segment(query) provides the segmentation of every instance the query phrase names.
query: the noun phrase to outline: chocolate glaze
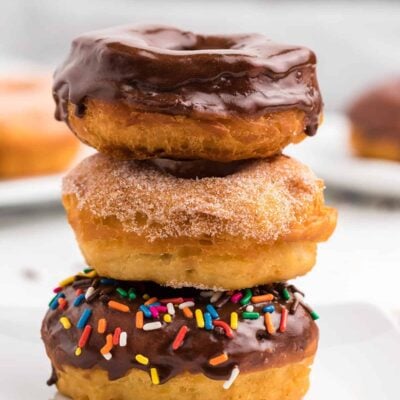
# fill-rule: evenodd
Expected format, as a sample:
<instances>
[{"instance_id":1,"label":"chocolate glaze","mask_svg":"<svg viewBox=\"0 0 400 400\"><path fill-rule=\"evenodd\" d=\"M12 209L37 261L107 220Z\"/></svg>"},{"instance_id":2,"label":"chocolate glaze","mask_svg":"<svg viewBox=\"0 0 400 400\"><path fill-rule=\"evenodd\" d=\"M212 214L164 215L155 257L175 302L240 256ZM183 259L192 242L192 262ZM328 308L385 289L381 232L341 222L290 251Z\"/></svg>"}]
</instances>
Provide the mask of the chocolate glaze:
<instances>
[{"instance_id":1,"label":"chocolate glaze","mask_svg":"<svg viewBox=\"0 0 400 400\"><path fill-rule=\"evenodd\" d=\"M62 290L69 305L65 310L49 310L44 319L41 333L49 356L56 369L61 369L66 365L84 369L99 368L106 371L111 380L121 378L133 368L148 371L150 367L156 367L162 383L185 371L192 373L202 373L212 379L223 380L228 378L234 365L238 365L241 372L283 366L291 362L301 361L305 357L314 355L318 337L318 328L304 307L300 305L294 314L288 316L286 332L269 335L265 328L262 308L266 303L255 304L255 310L262 314L258 320L245 320L240 316L245 306L231 302L229 293L224 293L214 305L218 312L220 319L229 323L231 312L237 311L239 315L239 325L232 339L227 338L220 329L208 330L197 328L195 319L187 319L178 307L171 323L164 323L161 329L153 331L146 331L135 328L135 313L143 302L142 295L146 293L159 299L175 297L194 298L195 307L204 311L210 299L200 296L201 291L192 288L176 289L165 287L149 282L133 282L119 281L110 286L97 281L97 294L87 302L77 307L73 306L76 287L86 289L92 283L70 285ZM273 302L276 310L271 316L274 324L278 329L282 307L290 308L294 300L292 286L287 286L292 299L286 302L280 294L285 284L275 284L252 289L254 294L272 293L277 296ZM128 333L127 347L115 346L112 351L112 359L108 362L100 353L100 349L104 346L107 333L113 333L117 326ZM93 328L89 341L79 357L74 354L82 331L75 326L85 308L92 309L92 314L87 323ZM187 325L189 330L182 347L173 352L171 345L181 325ZM106 305L110 299L129 305L130 312L126 313L111 309ZM137 296L133 302L122 297L114 289L118 287L126 289L134 288ZM207 360L226 351L229 357L228 361L218 366L210 366ZM105 318L108 324L106 333L102 335L96 331L99 318ZM149 358L150 365L144 366L136 362L134 358L136 354L142 354ZM69 330L64 329L59 321L61 316L67 316L73 325ZM152 318L144 322L153 322Z\"/></svg>"},{"instance_id":2,"label":"chocolate glaze","mask_svg":"<svg viewBox=\"0 0 400 400\"><path fill-rule=\"evenodd\" d=\"M348 115L351 121L354 125L362 130L362 133L371 138L378 137L393 139L400 144L400 76L386 81L370 89L364 93L352 103L348 110Z\"/></svg>"},{"instance_id":3,"label":"chocolate glaze","mask_svg":"<svg viewBox=\"0 0 400 400\"><path fill-rule=\"evenodd\" d=\"M179 178L192 179L201 179L207 177L225 177L234 173L240 169L244 164L253 162L250 160L242 160L226 163L207 160L187 160L183 161L167 159L152 159L150 160L141 161L144 163L150 164L155 166L161 170L174 176Z\"/></svg>"},{"instance_id":4,"label":"chocolate glaze","mask_svg":"<svg viewBox=\"0 0 400 400\"><path fill-rule=\"evenodd\" d=\"M170 114L188 115L200 118L225 118L233 115L249 117L258 117L270 112L293 109L301 109L306 113L305 132L310 135L315 134L322 105L316 74L316 58L312 51L304 47L284 45L276 43L259 34L223 35L201 35L164 26L123 26L84 34L73 41L70 53L65 61L55 72L53 92L56 103L56 118L68 122L67 102L74 104L77 116L85 115L85 99L100 99L108 102L123 101L138 110Z\"/></svg>"}]
</instances>

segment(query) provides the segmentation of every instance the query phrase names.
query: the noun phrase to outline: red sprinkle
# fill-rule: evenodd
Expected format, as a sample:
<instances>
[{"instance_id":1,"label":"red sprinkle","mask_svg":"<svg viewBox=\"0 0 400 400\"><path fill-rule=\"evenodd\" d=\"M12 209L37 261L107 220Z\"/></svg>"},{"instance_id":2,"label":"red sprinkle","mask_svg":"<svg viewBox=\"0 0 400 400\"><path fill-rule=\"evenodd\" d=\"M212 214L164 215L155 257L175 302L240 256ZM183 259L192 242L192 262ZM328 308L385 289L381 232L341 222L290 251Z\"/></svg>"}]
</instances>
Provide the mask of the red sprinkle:
<instances>
[{"instance_id":1,"label":"red sprinkle","mask_svg":"<svg viewBox=\"0 0 400 400\"><path fill-rule=\"evenodd\" d=\"M82 294L83 294L83 290L80 288L78 288L75 292L76 296L78 296Z\"/></svg>"},{"instance_id":2,"label":"red sprinkle","mask_svg":"<svg viewBox=\"0 0 400 400\"><path fill-rule=\"evenodd\" d=\"M57 287L53 289L54 294L55 293L59 293L63 288L61 287Z\"/></svg>"},{"instance_id":3,"label":"red sprinkle","mask_svg":"<svg viewBox=\"0 0 400 400\"><path fill-rule=\"evenodd\" d=\"M178 332L178 333L175 338L172 345L172 348L174 351L178 349L183 343L185 337L188 331L188 327L185 325L183 325Z\"/></svg>"},{"instance_id":4,"label":"red sprinkle","mask_svg":"<svg viewBox=\"0 0 400 400\"><path fill-rule=\"evenodd\" d=\"M89 325L86 325L81 335L78 343L78 347L83 348L87 343L89 339L92 329L93 328Z\"/></svg>"},{"instance_id":5,"label":"red sprinkle","mask_svg":"<svg viewBox=\"0 0 400 400\"><path fill-rule=\"evenodd\" d=\"M283 307L281 311L281 317L280 322L279 331L283 333L284 332L286 331L287 325L288 310L287 309Z\"/></svg>"},{"instance_id":6,"label":"red sprinkle","mask_svg":"<svg viewBox=\"0 0 400 400\"><path fill-rule=\"evenodd\" d=\"M181 297L177 297L179 298L169 298L158 300L161 302L159 303L165 304L170 303L175 304L179 304L184 302L184 299Z\"/></svg>"},{"instance_id":7,"label":"red sprinkle","mask_svg":"<svg viewBox=\"0 0 400 400\"><path fill-rule=\"evenodd\" d=\"M234 337L233 332L231 328L226 322L219 320L214 320L213 323L216 326L222 327L224 329L225 333L226 336L231 339Z\"/></svg>"},{"instance_id":8,"label":"red sprinkle","mask_svg":"<svg viewBox=\"0 0 400 400\"><path fill-rule=\"evenodd\" d=\"M115 328L113 336L113 345L115 346L119 345L120 336L121 332L122 331L120 327L116 327L118 328Z\"/></svg>"}]
</instances>

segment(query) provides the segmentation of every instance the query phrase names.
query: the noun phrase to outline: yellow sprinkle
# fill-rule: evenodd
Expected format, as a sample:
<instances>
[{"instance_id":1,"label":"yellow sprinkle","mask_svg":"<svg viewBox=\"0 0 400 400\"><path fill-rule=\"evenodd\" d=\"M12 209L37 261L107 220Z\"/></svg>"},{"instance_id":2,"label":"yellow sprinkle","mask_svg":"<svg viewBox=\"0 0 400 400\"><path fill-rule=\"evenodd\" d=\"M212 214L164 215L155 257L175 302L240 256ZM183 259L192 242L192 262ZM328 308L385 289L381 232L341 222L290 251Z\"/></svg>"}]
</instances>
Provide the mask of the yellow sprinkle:
<instances>
[{"instance_id":1,"label":"yellow sprinkle","mask_svg":"<svg viewBox=\"0 0 400 400\"><path fill-rule=\"evenodd\" d=\"M71 328L71 324L68 318L66 317L61 317L59 320L59 321L62 325L65 328L63 329L67 329L67 330Z\"/></svg>"},{"instance_id":2,"label":"yellow sprinkle","mask_svg":"<svg viewBox=\"0 0 400 400\"><path fill-rule=\"evenodd\" d=\"M203 314L201 310L200 309L196 309L195 312L196 321L198 329L199 328L204 328L205 324Z\"/></svg>"},{"instance_id":3,"label":"yellow sprinkle","mask_svg":"<svg viewBox=\"0 0 400 400\"><path fill-rule=\"evenodd\" d=\"M137 354L135 357L136 361L141 364L144 365L148 365L149 363L149 359L141 354Z\"/></svg>"},{"instance_id":4,"label":"yellow sprinkle","mask_svg":"<svg viewBox=\"0 0 400 400\"><path fill-rule=\"evenodd\" d=\"M170 323L172 322L172 318L170 314L164 314L164 317L163 318L166 323Z\"/></svg>"},{"instance_id":5,"label":"yellow sprinkle","mask_svg":"<svg viewBox=\"0 0 400 400\"><path fill-rule=\"evenodd\" d=\"M142 298L145 300L147 300L151 297L147 294L143 294Z\"/></svg>"},{"instance_id":6,"label":"yellow sprinkle","mask_svg":"<svg viewBox=\"0 0 400 400\"><path fill-rule=\"evenodd\" d=\"M238 316L237 312L232 312L231 314L230 321L230 325L232 329L237 330L238 326Z\"/></svg>"},{"instance_id":7,"label":"yellow sprinkle","mask_svg":"<svg viewBox=\"0 0 400 400\"><path fill-rule=\"evenodd\" d=\"M153 384L155 385L159 385L160 382L159 379L158 373L156 368L150 368L151 379Z\"/></svg>"},{"instance_id":8,"label":"yellow sprinkle","mask_svg":"<svg viewBox=\"0 0 400 400\"><path fill-rule=\"evenodd\" d=\"M75 276L71 276L65 279L60 282L59 281L59 286L62 287L64 287L71 284L75 281Z\"/></svg>"},{"instance_id":9,"label":"yellow sprinkle","mask_svg":"<svg viewBox=\"0 0 400 400\"><path fill-rule=\"evenodd\" d=\"M78 356L80 356L82 352L82 349L79 347L77 347L75 351L75 355Z\"/></svg>"}]
</instances>

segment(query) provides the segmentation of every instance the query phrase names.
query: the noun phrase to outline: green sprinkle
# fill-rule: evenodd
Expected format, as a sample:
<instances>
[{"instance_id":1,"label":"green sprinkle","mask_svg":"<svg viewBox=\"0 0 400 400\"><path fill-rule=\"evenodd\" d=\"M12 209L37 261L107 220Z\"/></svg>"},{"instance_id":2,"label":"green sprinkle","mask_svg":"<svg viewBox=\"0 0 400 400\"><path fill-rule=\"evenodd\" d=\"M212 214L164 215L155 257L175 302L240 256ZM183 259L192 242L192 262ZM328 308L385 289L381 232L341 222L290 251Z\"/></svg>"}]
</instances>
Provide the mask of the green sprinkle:
<instances>
[{"instance_id":1,"label":"green sprinkle","mask_svg":"<svg viewBox=\"0 0 400 400\"><path fill-rule=\"evenodd\" d=\"M91 268L86 268L82 271L85 273L88 273L94 270Z\"/></svg>"},{"instance_id":2,"label":"green sprinkle","mask_svg":"<svg viewBox=\"0 0 400 400\"><path fill-rule=\"evenodd\" d=\"M260 315L258 312L248 312L246 311L242 313L242 318L245 319L258 319Z\"/></svg>"},{"instance_id":3,"label":"green sprinkle","mask_svg":"<svg viewBox=\"0 0 400 400\"><path fill-rule=\"evenodd\" d=\"M285 301L286 299L286 301L290 300L291 297L289 292L287 288L283 288L282 293L282 295Z\"/></svg>"},{"instance_id":4,"label":"green sprinkle","mask_svg":"<svg viewBox=\"0 0 400 400\"><path fill-rule=\"evenodd\" d=\"M135 293L133 288L130 288L128 292L129 301L130 300L135 300L136 298L136 293Z\"/></svg>"},{"instance_id":5,"label":"green sprinkle","mask_svg":"<svg viewBox=\"0 0 400 400\"><path fill-rule=\"evenodd\" d=\"M56 293L52 299L50 301L48 305L49 305L49 308L50 306L56 298L58 295L58 293Z\"/></svg>"},{"instance_id":6,"label":"green sprinkle","mask_svg":"<svg viewBox=\"0 0 400 400\"><path fill-rule=\"evenodd\" d=\"M246 305L251 302L250 301L253 295L251 290L250 289L246 289L243 297L240 301L240 304L242 305Z\"/></svg>"},{"instance_id":7,"label":"green sprinkle","mask_svg":"<svg viewBox=\"0 0 400 400\"><path fill-rule=\"evenodd\" d=\"M117 288L116 290L120 296L124 297L124 298L128 297L128 292L121 288Z\"/></svg>"},{"instance_id":8,"label":"green sprinkle","mask_svg":"<svg viewBox=\"0 0 400 400\"><path fill-rule=\"evenodd\" d=\"M318 314L314 311L311 311L310 314L312 318L314 321L319 319L320 318Z\"/></svg>"}]
</instances>

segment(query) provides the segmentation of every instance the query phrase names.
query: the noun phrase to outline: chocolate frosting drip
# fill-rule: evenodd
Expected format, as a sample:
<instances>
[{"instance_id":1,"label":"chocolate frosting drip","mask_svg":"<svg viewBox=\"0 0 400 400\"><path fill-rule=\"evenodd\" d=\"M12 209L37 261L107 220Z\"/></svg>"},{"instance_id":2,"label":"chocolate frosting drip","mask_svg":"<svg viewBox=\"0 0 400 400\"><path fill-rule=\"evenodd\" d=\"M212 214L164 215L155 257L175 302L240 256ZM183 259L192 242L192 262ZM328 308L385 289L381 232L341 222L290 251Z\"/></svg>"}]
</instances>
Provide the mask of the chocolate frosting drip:
<instances>
[{"instance_id":1,"label":"chocolate frosting drip","mask_svg":"<svg viewBox=\"0 0 400 400\"><path fill-rule=\"evenodd\" d=\"M170 114L188 115L200 118L225 118L231 116L257 117L273 111L300 109L306 113L305 132L310 135L316 134L322 103L315 71L316 59L314 53L308 48L278 44L258 34L225 35L215 36L201 35L164 26L123 26L84 34L73 41L70 53L64 63L56 70L53 91L56 104L56 118L68 122L68 102L75 104L77 116L84 116L86 99L99 99L109 102L121 100L138 110Z\"/></svg>"},{"instance_id":2,"label":"chocolate frosting drip","mask_svg":"<svg viewBox=\"0 0 400 400\"><path fill-rule=\"evenodd\" d=\"M233 331L233 339L228 338L222 329L215 326L211 331L197 327L195 318L187 318L179 307L175 306L176 313L171 323L163 322L163 313L160 312L161 329L151 331L146 331L135 327L135 314L143 303L142 295L146 293L159 299L180 297L193 299L196 305L190 309L194 312L198 308L205 312L211 297L203 297L205 293L192 288L176 289L165 287L149 282L130 282L114 281L111 285L102 283L99 279L93 281L80 277L71 285L61 290L68 304L65 309L50 309L44 319L41 333L53 365L58 369L66 365L84 369L99 368L106 371L111 380L121 378L133 368L149 371L150 367L156 367L162 383L185 371L192 373L202 373L211 379L224 380L228 378L234 366L238 365L241 372L283 366L314 354L318 337L318 329L307 310L307 306L299 304L294 298L293 293L294 287L283 284L275 284L251 289L253 295L271 293L275 295L274 301L254 304L255 311L260 313L260 317L254 320L243 319L246 306L239 303L233 303L230 299L232 293L224 292L213 305L219 314L219 319L229 324L231 313L235 311L239 316L238 329ZM101 355L100 350L105 344L107 335L119 327L128 334L126 347L114 346L112 350L112 359L108 361ZM91 335L80 356L76 356L75 352L83 330L76 327L84 309L90 309L92 314L87 322L93 329ZM274 304L275 310L271 315L273 323L277 330L276 334L269 334L265 328L262 308L267 304ZM79 306L72 305L77 297L75 290L79 287L85 290L90 286L95 287L95 293ZM189 329L181 347L174 351L172 344L179 330L185 324ZM283 333L278 331L281 316L282 306L292 310L287 319L287 330ZM229 356L228 361L216 366L211 366L207 360L224 352ZM118 311L107 306L111 299L129 306L129 312ZM117 287L128 291L133 288L137 296L135 300L131 300L118 294ZM103 334L97 332L98 320L105 317L108 329ZM134 359L137 353L149 358L149 365L141 365ZM67 316L73 326L66 330L59 321L62 316ZM280 293L286 288L289 292L291 299L285 301ZM144 323L158 321L158 319L146 318Z\"/></svg>"},{"instance_id":3,"label":"chocolate frosting drip","mask_svg":"<svg viewBox=\"0 0 400 400\"><path fill-rule=\"evenodd\" d=\"M388 80L377 86L372 88L359 97L348 109L348 114L353 124L362 129L364 134L371 137L385 137L397 140L400 146L400 77Z\"/></svg>"},{"instance_id":4,"label":"chocolate frosting drip","mask_svg":"<svg viewBox=\"0 0 400 400\"><path fill-rule=\"evenodd\" d=\"M156 166L157 168L178 178L191 179L200 179L208 177L225 177L238 171L243 165L251 163L253 161L243 160L235 161L227 163L211 161L209 160L187 160L183 161L157 158L154 159L142 161L144 163Z\"/></svg>"}]
</instances>

